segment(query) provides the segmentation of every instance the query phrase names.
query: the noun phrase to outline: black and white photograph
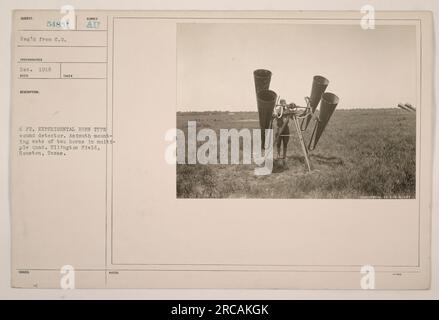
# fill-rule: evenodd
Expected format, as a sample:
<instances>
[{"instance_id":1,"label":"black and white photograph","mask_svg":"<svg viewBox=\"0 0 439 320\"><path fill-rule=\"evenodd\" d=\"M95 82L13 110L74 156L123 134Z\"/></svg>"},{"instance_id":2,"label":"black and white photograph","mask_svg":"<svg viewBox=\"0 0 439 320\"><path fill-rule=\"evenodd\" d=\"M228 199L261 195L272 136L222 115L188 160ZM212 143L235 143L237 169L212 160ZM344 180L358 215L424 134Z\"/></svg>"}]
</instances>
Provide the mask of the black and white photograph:
<instances>
[{"instance_id":1,"label":"black and white photograph","mask_svg":"<svg viewBox=\"0 0 439 320\"><path fill-rule=\"evenodd\" d=\"M419 95L416 29L414 25L376 25L372 28L364 28L359 22L355 24L242 23L180 23L177 28L177 128L181 131L177 153L177 198L348 198L352 199L373 198L413 199L416 195L416 106Z\"/></svg>"}]
</instances>

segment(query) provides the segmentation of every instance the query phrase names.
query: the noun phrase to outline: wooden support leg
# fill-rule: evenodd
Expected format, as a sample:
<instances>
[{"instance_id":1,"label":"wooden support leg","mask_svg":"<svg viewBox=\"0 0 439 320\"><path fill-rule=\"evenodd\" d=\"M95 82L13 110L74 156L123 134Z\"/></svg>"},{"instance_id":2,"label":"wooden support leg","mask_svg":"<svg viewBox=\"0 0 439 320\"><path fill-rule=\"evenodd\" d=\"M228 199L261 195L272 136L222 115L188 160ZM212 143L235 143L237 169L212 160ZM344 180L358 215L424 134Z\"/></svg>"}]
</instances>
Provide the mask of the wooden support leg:
<instances>
[{"instance_id":1,"label":"wooden support leg","mask_svg":"<svg viewBox=\"0 0 439 320\"><path fill-rule=\"evenodd\" d=\"M311 172L312 169L311 168L310 162L308 154L308 151L304 142L303 136L300 127L298 120L296 116L293 116L293 119L296 129L304 155L306 164L309 172Z\"/></svg>"}]
</instances>

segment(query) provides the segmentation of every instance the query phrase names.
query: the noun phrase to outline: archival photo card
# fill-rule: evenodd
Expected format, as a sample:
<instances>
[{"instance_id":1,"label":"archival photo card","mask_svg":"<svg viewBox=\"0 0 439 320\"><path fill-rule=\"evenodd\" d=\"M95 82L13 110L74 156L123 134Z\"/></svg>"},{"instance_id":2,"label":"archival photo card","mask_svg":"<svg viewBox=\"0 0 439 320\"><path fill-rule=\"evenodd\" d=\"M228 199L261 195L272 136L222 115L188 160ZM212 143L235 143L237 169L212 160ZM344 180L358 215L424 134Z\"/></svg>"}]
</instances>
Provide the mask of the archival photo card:
<instances>
[{"instance_id":1,"label":"archival photo card","mask_svg":"<svg viewBox=\"0 0 439 320\"><path fill-rule=\"evenodd\" d=\"M416 195L416 108L419 96L419 44L417 40L416 25L377 25L373 30L363 29L357 24L257 23L182 23L177 25L177 128L181 130L177 168L177 198L305 198L324 199L341 198L414 199Z\"/></svg>"},{"instance_id":2,"label":"archival photo card","mask_svg":"<svg viewBox=\"0 0 439 320\"><path fill-rule=\"evenodd\" d=\"M218 288L255 289L427 289L430 285L430 221L432 158L432 15L428 12L276 12L164 11L18 10L13 13L10 165L12 238L11 279L14 288Z\"/></svg>"}]
</instances>

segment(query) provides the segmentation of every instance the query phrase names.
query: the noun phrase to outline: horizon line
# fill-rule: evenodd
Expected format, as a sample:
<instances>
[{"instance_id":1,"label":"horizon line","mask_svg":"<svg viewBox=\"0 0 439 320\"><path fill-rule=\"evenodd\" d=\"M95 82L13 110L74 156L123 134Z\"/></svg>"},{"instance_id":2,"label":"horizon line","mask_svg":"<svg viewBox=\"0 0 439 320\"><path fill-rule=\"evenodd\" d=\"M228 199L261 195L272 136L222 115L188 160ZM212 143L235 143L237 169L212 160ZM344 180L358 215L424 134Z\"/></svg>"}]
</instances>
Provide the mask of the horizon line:
<instances>
[{"instance_id":1,"label":"horizon line","mask_svg":"<svg viewBox=\"0 0 439 320\"><path fill-rule=\"evenodd\" d=\"M238 112L258 112L258 110L257 109L253 110L229 110L211 109L208 109L204 110L177 110L177 112L227 112L231 113ZM335 110L344 110L348 111L357 110L373 110L392 109L397 109L401 110L402 109L397 106L395 107L373 107L365 108L361 107L357 108L338 108Z\"/></svg>"}]
</instances>

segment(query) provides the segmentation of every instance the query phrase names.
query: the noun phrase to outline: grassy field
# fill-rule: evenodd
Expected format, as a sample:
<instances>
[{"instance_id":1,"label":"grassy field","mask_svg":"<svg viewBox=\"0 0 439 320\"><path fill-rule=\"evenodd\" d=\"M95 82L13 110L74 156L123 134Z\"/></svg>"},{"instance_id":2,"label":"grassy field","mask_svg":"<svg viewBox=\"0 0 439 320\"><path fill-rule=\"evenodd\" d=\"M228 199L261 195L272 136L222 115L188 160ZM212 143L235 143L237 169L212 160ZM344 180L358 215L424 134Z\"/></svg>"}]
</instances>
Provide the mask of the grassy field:
<instances>
[{"instance_id":1,"label":"grassy field","mask_svg":"<svg viewBox=\"0 0 439 320\"><path fill-rule=\"evenodd\" d=\"M182 198L351 198L414 198L416 181L416 127L415 114L398 109L363 109L361 110L336 110L315 150L310 153L310 159L314 169L311 173L307 173L299 143L295 137L291 137L287 154L286 167L275 166L272 174L267 176L254 176L255 165L200 165L177 164L177 197ZM177 113L177 127L187 133L187 121L197 121L197 129L210 128L218 133L220 129L237 128L259 128L257 112L198 112ZM306 141L312 128L305 134Z\"/></svg>"}]
</instances>

